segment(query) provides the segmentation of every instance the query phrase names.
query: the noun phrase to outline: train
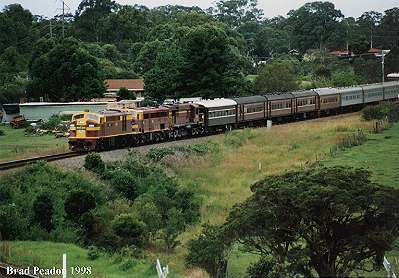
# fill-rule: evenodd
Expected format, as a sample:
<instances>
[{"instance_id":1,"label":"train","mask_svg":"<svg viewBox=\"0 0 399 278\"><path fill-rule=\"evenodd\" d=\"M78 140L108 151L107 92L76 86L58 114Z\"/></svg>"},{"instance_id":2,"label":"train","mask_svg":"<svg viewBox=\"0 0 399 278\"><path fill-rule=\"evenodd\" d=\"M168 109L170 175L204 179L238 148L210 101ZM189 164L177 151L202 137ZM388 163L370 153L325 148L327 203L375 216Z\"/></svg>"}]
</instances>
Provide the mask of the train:
<instances>
[{"instance_id":1,"label":"train","mask_svg":"<svg viewBox=\"0 0 399 278\"><path fill-rule=\"evenodd\" d=\"M231 98L197 99L189 103L180 103L164 105L157 107L146 107L119 109L108 109L97 113L83 112L74 114L70 125L68 141L71 150L80 152L99 151L140 145L193 136L198 136L240 128L265 125L268 120L277 121L300 120L359 110L366 105L378 103L384 101L397 101L399 96L399 81L371 84L339 88L322 88L284 93L269 94Z\"/></svg>"}]
</instances>

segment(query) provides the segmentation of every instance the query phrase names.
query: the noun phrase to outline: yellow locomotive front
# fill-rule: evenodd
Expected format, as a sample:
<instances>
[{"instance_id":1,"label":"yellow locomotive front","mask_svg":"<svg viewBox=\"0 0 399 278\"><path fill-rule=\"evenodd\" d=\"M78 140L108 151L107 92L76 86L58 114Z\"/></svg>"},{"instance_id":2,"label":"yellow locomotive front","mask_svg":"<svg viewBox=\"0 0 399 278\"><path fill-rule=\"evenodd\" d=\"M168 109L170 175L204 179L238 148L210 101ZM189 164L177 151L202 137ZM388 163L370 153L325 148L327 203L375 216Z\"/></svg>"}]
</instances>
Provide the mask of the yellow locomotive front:
<instances>
[{"instance_id":1,"label":"yellow locomotive front","mask_svg":"<svg viewBox=\"0 0 399 278\"><path fill-rule=\"evenodd\" d=\"M101 130L102 123L104 122L104 117L100 114L85 112L81 112L73 115L72 121L70 125L69 132L69 141L70 149L74 151L88 151L95 150L98 140L102 133Z\"/></svg>"}]
</instances>

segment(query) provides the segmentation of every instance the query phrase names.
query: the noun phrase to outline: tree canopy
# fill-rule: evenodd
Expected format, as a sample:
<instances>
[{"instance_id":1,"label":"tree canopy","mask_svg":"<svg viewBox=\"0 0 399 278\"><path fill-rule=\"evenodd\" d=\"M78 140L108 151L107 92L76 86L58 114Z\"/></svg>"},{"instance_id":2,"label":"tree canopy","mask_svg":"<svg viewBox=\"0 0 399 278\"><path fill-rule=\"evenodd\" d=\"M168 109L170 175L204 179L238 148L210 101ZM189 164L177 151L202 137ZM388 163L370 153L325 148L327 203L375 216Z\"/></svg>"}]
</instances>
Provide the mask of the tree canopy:
<instances>
[{"instance_id":1,"label":"tree canopy","mask_svg":"<svg viewBox=\"0 0 399 278\"><path fill-rule=\"evenodd\" d=\"M121 5L111 0L82 0L76 13L50 18L35 16L18 4L6 6L0 13L0 103L18 101L22 96L34 101L43 96L49 100L67 100L88 99L103 94L102 82L106 78L145 78L149 96L159 99L173 97L199 95L203 97L216 97L254 94L254 83L243 77L260 73L263 69L260 64L268 63L283 55L289 55L301 62L301 67L295 66L294 71L301 85L312 87L317 85L332 86L336 84L367 83L375 82L379 73L374 65L380 62L377 57L364 55L346 60L350 67L330 69L327 51L347 49L356 54L365 54L371 46L386 49L397 48L399 40L398 26L399 8L393 8L382 13L366 10L359 18L345 17L333 3L319 1L307 3L283 16L265 18L256 0L217 0L210 9L172 5L150 8L140 5ZM80 56L73 63L66 58L59 62L50 57L62 48L69 48L73 39L78 47L75 57ZM318 75L319 69L329 69L328 77ZM57 72L53 82L49 79L49 72ZM387 72L396 69L387 62ZM61 63L66 74L59 74ZM370 63L370 70L360 68ZM313 54L321 58L313 59Z\"/></svg>"},{"instance_id":2,"label":"tree canopy","mask_svg":"<svg viewBox=\"0 0 399 278\"><path fill-rule=\"evenodd\" d=\"M379 185L370 180L370 173L365 170L339 167L329 168L320 167L305 170L293 171L277 176L268 177L252 186L253 195L242 204L235 207L230 214L225 224L228 238L234 237L250 250L258 253L265 260L272 258L280 277L297 273L309 278L314 272L320 277L349 277L354 271L363 270L369 271L381 268L384 253L392 249L394 241L399 237L399 190Z\"/></svg>"}]
</instances>

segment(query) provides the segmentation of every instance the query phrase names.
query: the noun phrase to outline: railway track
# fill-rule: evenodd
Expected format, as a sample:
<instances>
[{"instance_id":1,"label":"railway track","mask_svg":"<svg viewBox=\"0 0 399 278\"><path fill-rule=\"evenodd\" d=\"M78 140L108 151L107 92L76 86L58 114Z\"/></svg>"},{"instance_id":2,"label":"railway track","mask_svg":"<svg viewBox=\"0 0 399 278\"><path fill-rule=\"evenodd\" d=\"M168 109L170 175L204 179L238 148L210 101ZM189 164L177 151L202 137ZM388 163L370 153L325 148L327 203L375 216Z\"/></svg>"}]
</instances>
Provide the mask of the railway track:
<instances>
[{"instance_id":1,"label":"railway track","mask_svg":"<svg viewBox=\"0 0 399 278\"><path fill-rule=\"evenodd\" d=\"M34 162L41 160L49 162L54 161L85 155L87 153L75 152L69 152L65 153L52 155L43 156L24 159L5 162L0 164L0 171L18 168L22 167ZM190 140L194 138L207 137L214 136L212 135L217 135L224 132L216 132L215 134L198 136L197 137L185 138L184 137L166 141L162 142L162 143L183 141ZM318 118L303 120L309 122L316 121L322 119L331 119L343 117L343 116L353 114L351 113L347 113L336 115ZM134 148L146 146L156 145L161 143L150 142L132 147ZM278 125L282 124L303 122L301 121L297 121L293 122L274 123L274 125ZM119 149L120 148L117 148L104 151L100 151L99 153L111 152ZM120 149L129 149L125 147Z\"/></svg>"},{"instance_id":2,"label":"railway track","mask_svg":"<svg viewBox=\"0 0 399 278\"><path fill-rule=\"evenodd\" d=\"M34 162L41 160L49 162L52 161L60 160L72 157L80 156L84 154L76 152L68 152L66 153L59 154L53 155L49 155L43 156L24 159L19 160L15 160L2 163L0 163L0 171L16 168L22 167Z\"/></svg>"}]
</instances>

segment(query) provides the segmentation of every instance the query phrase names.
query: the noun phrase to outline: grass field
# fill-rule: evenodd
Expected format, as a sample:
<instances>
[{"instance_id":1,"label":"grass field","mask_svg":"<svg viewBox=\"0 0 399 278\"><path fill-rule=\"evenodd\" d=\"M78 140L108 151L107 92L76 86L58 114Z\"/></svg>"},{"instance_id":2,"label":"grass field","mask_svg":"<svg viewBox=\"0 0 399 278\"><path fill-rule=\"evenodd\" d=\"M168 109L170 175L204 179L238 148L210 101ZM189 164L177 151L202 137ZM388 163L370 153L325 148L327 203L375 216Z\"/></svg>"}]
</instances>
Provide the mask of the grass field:
<instances>
[{"instance_id":1,"label":"grass field","mask_svg":"<svg viewBox=\"0 0 399 278\"><path fill-rule=\"evenodd\" d=\"M52 135L36 136L25 136L24 129L13 129L9 127L4 125L0 125L0 130L4 130L5 134L4 136L0 136L0 161L5 161L17 159L30 157L38 155L42 155L58 153L65 152L68 148L68 144L66 138L56 138Z\"/></svg>"},{"instance_id":2,"label":"grass field","mask_svg":"<svg viewBox=\"0 0 399 278\"><path fill-rule=\"evenodd\" d=\"M369 135L367 142L361 146L355 147L340 153L335 157L329 158L322 163L327 166L332 166L336 165L367 169L372 172L372 177L375 182L388 186L399 188L399 124L396 124L390 129L381 134L373 134ZM389 254L388 259L395 265L395 269L399 272L399 251L394 251ZM369 275L373 277L374 273ZM397 245L399 246L399 241Z\"/></svg>"},{"instance_id":3,"label":"grass field","mask_svg":"<svg viewBox=\"0 0 399 278\"><path fill-rule=\"evenodd\" d=\"M123 278L127 277L138 278L158 278L155 268L155 263L149 263L148 260L130 259L120 255L115 255L111 256L102 254L99 258L92 260L88 259L88 251L77 246L70 244L46 242L27 242L29 241L19 242L12 242L0 243L0 255L7 252L3 250L8 250L11 255L7 262L27 266L32 265L39 266L43 268L50 268L54 266L58 268L62 268L62 257L63 253L67 253L67 267L70 274L70 267L91 267L92 271L92 276L85 275L81 277L110 278ZM182 277L172 273L167 277L176 278ZM77 275L73 277L80 277Z\"/></svg>"},{"instance_id":4,"label":"grass field","mask_svg":"<svg viewBox=\"0 0 399 278\"><path fill-rule=\"evenodd\" d=\"M368 169L373 173L373 177L375 182L389 186L394 186L399 188L399 165L398 161L399 157L399 124L396 124L390 129L381 134L370 134L366 143L360 146L352 148L335 156L325 160L324 164L328 166L333 165L338 165L355 167Z\"/></svg>"},{"instance_id":5,"label":"grass field","mask_svg":"<svg viewBox=\"0 0 399 278\"><path fill-rule=\"evenodd\" d=\"M253 129L234 131L227 135L220 136L215 140L221 145L221 151L201 158L177 160L170 167L182 183L186 183L195 188L200 192L203 202L201 213L202 217L201 223L222 223L233 205L243 201L251 194L249 186L265 176L279 173L286 170L305 165L329 153L331 147L346 135L354 132L359 128L366 130L371 129L371 123L362 121L359 114L337 116L333 118L327 118L276 126L271 129ZM184 257L186 253L185 243L190 239L195 237L201 229L200 224L188 230L181 238L183 245L177 248L177 252L169 256L169 261L173 268L192 277L196 275L184 269ZM229 261L229 271L235 278L243 277L246 268L255 258L251 255L245 254L235 249Z\"/></svg>"},{"instance_id":6,"label":"grass field","mask_svg":"<svg viewBox=\"0 0 399 278\"><path fill-rule=\"evenodd\" d=\"M151 262L158 256L168 265L173 273L179 273L186 277L206 277L200 270L187 269L184 263L184 258L187 252L186 243L200 232L202 223L222 223L233 205L243 201L251 194L248 186L268 175L276 174L296 167L300 167L313 162L321 157L328 157L331 147L346 135L353 133L359 128L366 130L372 130L372 123L362 121L359 114L349 114L303 122L275 126L271 129L249 129L234 131L226 135L221 135L212 140L219 144L220 151L201 157L193 157L189 158L177 157L164 161L168 171L177 176L181 183L186 184L198 191L202 198L201 223L190 228L180 238L182 243L173 254L168 254L156 249L148 250L147 255L152 259L140 263L138 268L130 269L135 273L134 277L150 277ZM355 163L366 163L370 170L376 170L376 179L384 180L383 184L394 184L389 181L398 181L397 169L398 165L393 162L398 159L399 125L381 135L369 134L370 140L364 145L339 153L332 159L327 159L326 164L343 164L356 166ZM237 278L244 277L247 266L257 258L252 255L248 254L237 248L231 253L228 269L230 276ZM114 273L112 269L117 268L109 258L101 258L98 273ZM87 263L83 250L68 244L68 253L80 250L76 262L83 264ZM23 254L25 243L11 243L16 250L20 249ZM64 249L48 244L47 248L61 250L56 252L61 253ZM380 147L391 157L386 161L387 155L378 151ZM384 168L380 160L384 161L391 168ZM35 243L27 243L27 249L32 248ZM37 243L37 248L41 248L46 252L41 243ZM50 255L45 257L50 262ZM392 143L391 147L387 146Z\"/></svg>"}]
</instances>

